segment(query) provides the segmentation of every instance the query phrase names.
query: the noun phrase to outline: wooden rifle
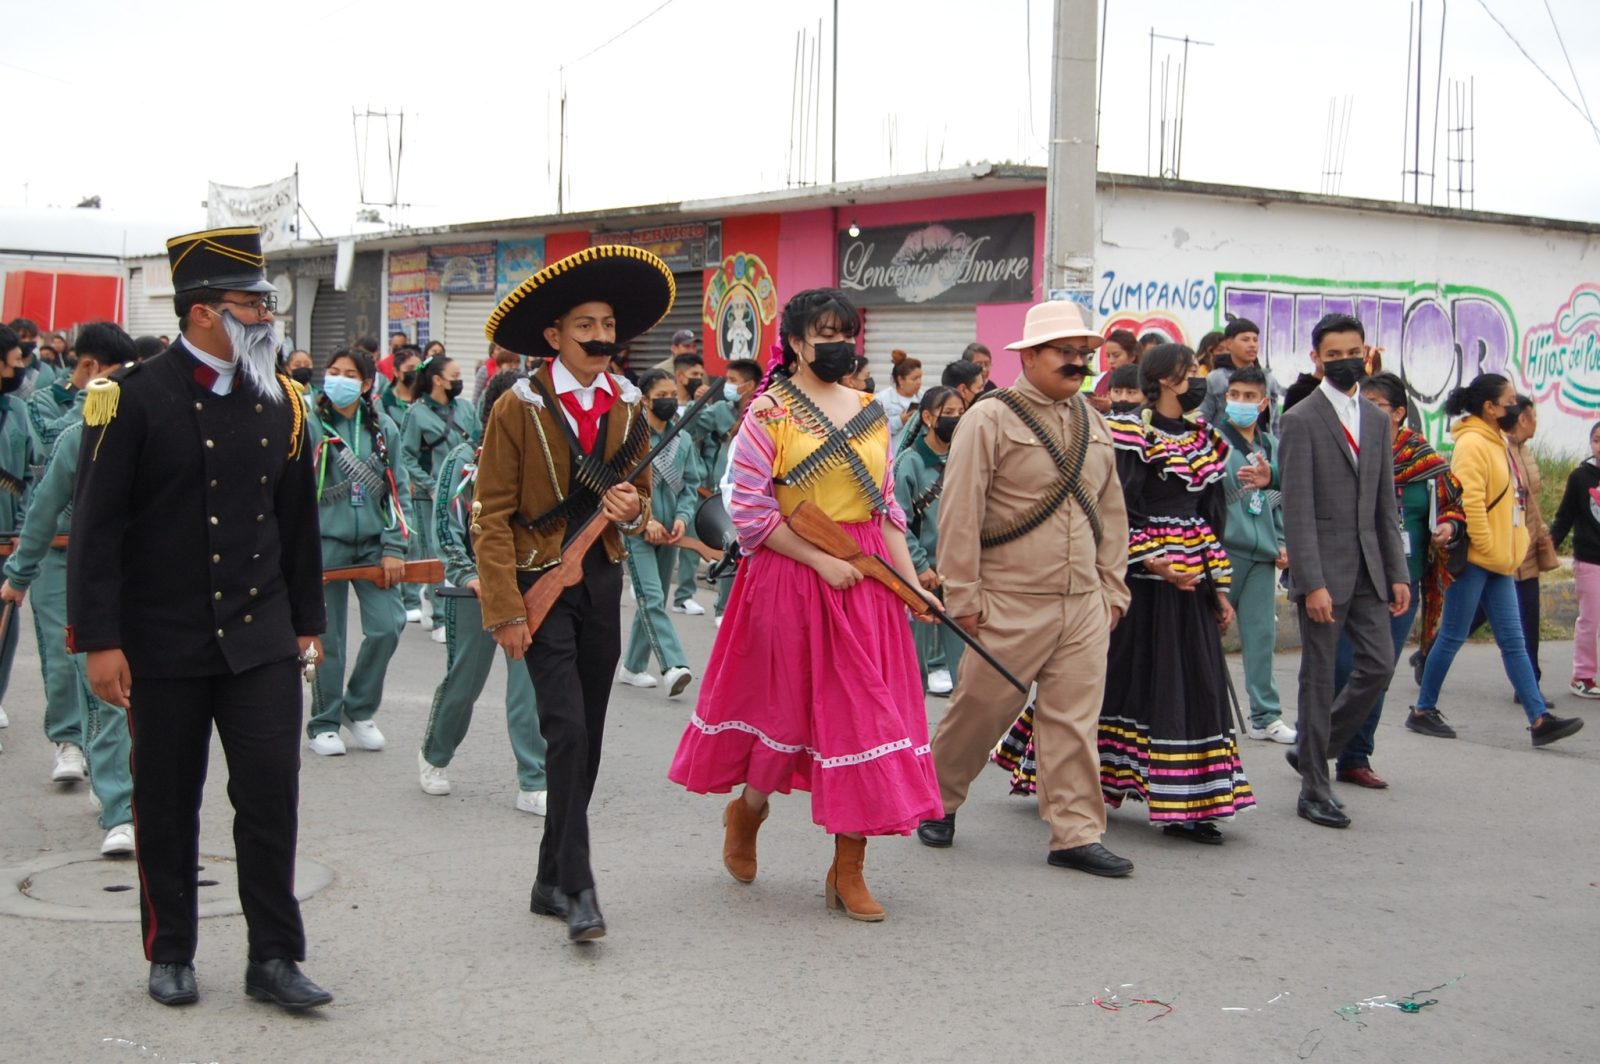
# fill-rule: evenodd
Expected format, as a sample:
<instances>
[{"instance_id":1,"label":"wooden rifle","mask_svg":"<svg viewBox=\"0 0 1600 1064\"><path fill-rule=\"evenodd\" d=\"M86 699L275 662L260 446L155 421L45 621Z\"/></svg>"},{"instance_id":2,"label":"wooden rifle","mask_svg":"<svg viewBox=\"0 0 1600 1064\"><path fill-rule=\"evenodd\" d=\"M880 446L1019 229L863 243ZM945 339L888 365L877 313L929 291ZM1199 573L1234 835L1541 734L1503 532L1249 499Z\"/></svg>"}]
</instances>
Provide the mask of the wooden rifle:
<instances>
[{"instance_id":1,"label":"wooden rifle","mask_svg":"<svg viewBox=\"0 0 1600 1064\"><path fill-rule=\"evenodd\" d=\"M397 583L436 583L444 579L444 566L440 559L423 559L404 562L404 574ZM323 569L323 579L325 583L336 581L366 581L382 584L384 578L382 567L378 565L364 566L348 566Z\"/></svg>"},{"instance_id":2,"label":"wooden rifle","mask_svg":"<svg viewBox=\"0 0 1600 1064\"><path fill-rule=\"evenodd\" d=\"M809 501L802 501L786 521L792 530L804 540L828 554L849 564L865 576L887 586L919 617L926 619L930 614L953 632L1009 683L1024 694L1031 694L1030 688L1002 665L984 647L941 608L935 607L882 557L865 553L852 537L819 507Z\"/></svg>"},{"instance_id":3,"label":"wooden rifle","mask_svg":"<svg viewBox=\"0 0 1600 1064\"><path fill-rule=\"evenodd\" d=\"M0 534L0 557L8 556L14 553L18 540L18 533ZM64 534L59 534L52 537L48 545L53 549L66 549L69 542L68 536Z\"/></svg>"},{"instance_id":4,"label":"wooden rifle","mask_svg":"<svg viewBox=\"0 0 1600 1064\"><path fill-rule=\"evenodd\" d=\"M529 633L536 632L561 594L568 588L578 585L583 579L583 558L602 534L608 522L604 519L601 507L597 505L595 509L564 545L559 562L539 575L523 595ZM633 481L699 413L713 396L713 390L706 387L678 419L669 426L655 446L618 480L619 484Z\"/></svg>"}]
</instances>

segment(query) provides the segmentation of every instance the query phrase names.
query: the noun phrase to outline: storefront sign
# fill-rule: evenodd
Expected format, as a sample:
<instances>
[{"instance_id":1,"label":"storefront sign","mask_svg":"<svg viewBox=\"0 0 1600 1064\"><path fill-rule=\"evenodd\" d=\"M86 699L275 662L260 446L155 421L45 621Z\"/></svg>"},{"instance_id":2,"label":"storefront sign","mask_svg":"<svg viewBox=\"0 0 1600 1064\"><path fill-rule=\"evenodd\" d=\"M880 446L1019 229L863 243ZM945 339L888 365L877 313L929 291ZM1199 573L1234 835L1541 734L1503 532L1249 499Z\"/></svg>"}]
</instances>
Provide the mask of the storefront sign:
<instances>
[{"instance_id":1,"label":"storefront sign","mask_svg":"<svg viewBox=\"0 0 1600 1064\"><path fill-rule=\"evenodd\" d=\"M839 287L863 306L933 303L956 304L986 304L1028 302L1032 294L1034 218L1030 213L977 219L941 221L930 224L863 229L857 237L839 233Z\"/></svg>"},{"instance_id":2,"label":"storefront sign","mask_svg":"<svg viewBox=\"0 0 1600 1064\"><path fill-rule=\"evenodd\" d=\"M674 273L716 267L721 264L722 222L714 221L678 224L629 231L591 232L591 244L616 244L641 248L659 256Z\"/></svg>"}]
</instances>

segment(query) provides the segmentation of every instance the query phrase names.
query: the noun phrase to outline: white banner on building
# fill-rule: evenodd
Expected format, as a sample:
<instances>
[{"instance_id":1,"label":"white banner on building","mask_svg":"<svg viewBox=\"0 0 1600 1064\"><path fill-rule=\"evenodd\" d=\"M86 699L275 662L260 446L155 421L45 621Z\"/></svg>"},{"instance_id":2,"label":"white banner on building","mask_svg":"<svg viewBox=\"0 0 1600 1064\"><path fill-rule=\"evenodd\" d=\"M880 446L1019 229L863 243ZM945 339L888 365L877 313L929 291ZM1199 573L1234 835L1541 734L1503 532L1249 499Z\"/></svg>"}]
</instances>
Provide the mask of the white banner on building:
<instances>
[{"instance_id":1,"label":"white banner on building","mask_svg":"<svg viewBox=\"0 0 1600 1064\"><path fill-rule=\"evenodd\" d=\"M207 198L208 228L216 228L256 224L261 227L263 250L288 246L296 237L295 226L298 211L296 175L291 175L265 185L250 187L225 186L211 181Z\"/></svg>"}]
</instances>

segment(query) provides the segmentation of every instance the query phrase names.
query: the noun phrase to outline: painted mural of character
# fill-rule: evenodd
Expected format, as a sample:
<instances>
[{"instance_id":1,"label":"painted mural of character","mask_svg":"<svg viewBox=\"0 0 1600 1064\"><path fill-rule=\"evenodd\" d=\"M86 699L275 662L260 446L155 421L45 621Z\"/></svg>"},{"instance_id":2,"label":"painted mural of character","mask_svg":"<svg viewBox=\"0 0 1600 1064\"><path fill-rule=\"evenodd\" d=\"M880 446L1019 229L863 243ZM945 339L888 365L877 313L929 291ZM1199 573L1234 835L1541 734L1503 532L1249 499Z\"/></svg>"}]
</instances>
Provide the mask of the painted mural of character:
<instances>
[{"instance_id":1,"label":"painted mural of character","mask_svg":"<svg viewBox=\"0 0 1600 1064\"><path fill-rule=\"evenodd\" d=\"M753 347L756 335L753 310L748 302L740 301L731 311L725 335L725 349L729 352L727 358L731 360L745 360L753 358Z\"/></svg>"}]
</instances>

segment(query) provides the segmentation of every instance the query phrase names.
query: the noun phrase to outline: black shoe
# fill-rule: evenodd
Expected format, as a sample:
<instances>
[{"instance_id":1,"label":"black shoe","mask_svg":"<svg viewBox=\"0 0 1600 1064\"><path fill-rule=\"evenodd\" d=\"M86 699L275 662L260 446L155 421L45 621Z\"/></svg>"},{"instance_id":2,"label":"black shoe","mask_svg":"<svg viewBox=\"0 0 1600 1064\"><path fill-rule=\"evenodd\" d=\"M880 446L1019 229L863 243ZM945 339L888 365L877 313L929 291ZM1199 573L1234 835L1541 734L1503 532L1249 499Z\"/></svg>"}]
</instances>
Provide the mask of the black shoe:
<instances>
[{"instance_id":1,"label":"black shoe","mask_svg":"<svg viewBox=\"0 0 1600 1064\"><path fill-rule=\"evenodd\" d=\"M530 911L535 914L563 918L567 916L567 896L558 887L535 880L531 892Z\"/></svg>"},{"instance_id":2,"label":"black shoe","mask_svg":"<svg viewBox=\"0 0 1600 1064\"><path fill-rule=\"evenodd\" d=\"M1298 743L1288 747L1285 751L1284 756L1286 761L1293 770L1298 774L1300 770L1300 761Z\"/></svg>"},{"instance_id":3,"label":"black shoe","mask_svg":"<svg viewBox=\"0 0 1600 1064\"><path fill-rule=\"evenodd\" d=\"M1135 866L1131 861L1116 855L1097 842L1062 850L1050 851L1047 860L1050 865L1075 869L1102 877L1122 877L1130 874Z\"/></svg>"},{"instance_id":4,"label":"black shoe","mask_svg":"<svg viewBox=\"0 0 1600 1064\"><path fill-rule=\"evenodd\" d=\"M917 836L924 845L937 848L947 848L953 844L955 813L950 813L941 818L921 821L917 829Z\"/></svg>"},{"instance_id":5,"label":"black shoe","mask_svg":"<svg viewBox=\"0 0 1600 1064\"><path fill-rule=\"evenodd\" d=\"M1426 664L1426 655L1420 648L1411 655L1409 662L1413 669L1415 683L1420 687L1422 683Z\"/></svg>"},{"instance_id":6,"label":"black shoe","mask_svg":"<svg viewBox=\"0 0 1600 1064\"><path fill-rule=\"evenodd\" d=\"M1216 826L1208 822L1197 822L1195 823L1173 824L1165 825L1162 830L1165 835L1207 845L1221 846L1224 842L1224 836Z\"/></svg>"},{"instance_id":7,"label":"black shoe","mask_svg":"<svg viewBox=\"0 0 1600 1064\"><path fill-rule=\"evenodd\" d=\"M1562 718L1550 713L1544 713L1529 729L1532 736L1532 744L1536 747L1544 746L1574 734L1584 726L1584 720L1579 718Z\"/></svg>"},{"instance_id":8,"label":"black shoe","mask_svg":"<svg viewBox=\"0 0 1600 1064\"><path fill-rule=\"evenodd\" d=\"M331 994L313 982L301 972L293 959L273 958L265 961L249 961L245 975L245 992L251 999L271 1001L287 1009L298 1010L329 1004L333 999Z\"/></svg>"},{"instance_id":9,"label":"black shoe","mask_svg":"<svg viewBox=\"0 0 1600 1064\"><path fill-rule=\"evenodd\" d=\"M605 937L606 925L598 907L594 888L587 888L576 894L565 894L567 924L569 941L590 941Z\"/></svg>"},{"instance_id":10,"label":"black shoe","mask_svg":"<svg viewBox=\"0 0 1600 1064\"><path fill-rule=\"evenodd\" d=\"M192 964L155 962L151 964L148 982L149 997L164 1005L171 1006L194 1003L198 998L196 979Z\"/></svg>"},{"instance_id":11,"label":"black shoe","mask_svg":"<svg viewBox=\"0 0 1600 1064\"><path fill-rule=\"evenodd\" d=\"M1457 737L1456 731L1444 721L1441 713L1436 709L1419 709L1413 706L1405 721L1405 728L1421 734L1452 739Z\"/></svg>"},{"instance_id":12,"label":"black shoe","mask_svg":"<svg viewBox=\"0 0 1600 1064\"><path fill-rule=\"evenodd\" d=\"M1302 796L1297 801L1297 813L1300 817L1322 826L1336 828L1347 828L1351 822L1349 817L1342 812L1340 806L1331 800L1325 802L1308 799Z\"/></svg>"}]
</instances>

